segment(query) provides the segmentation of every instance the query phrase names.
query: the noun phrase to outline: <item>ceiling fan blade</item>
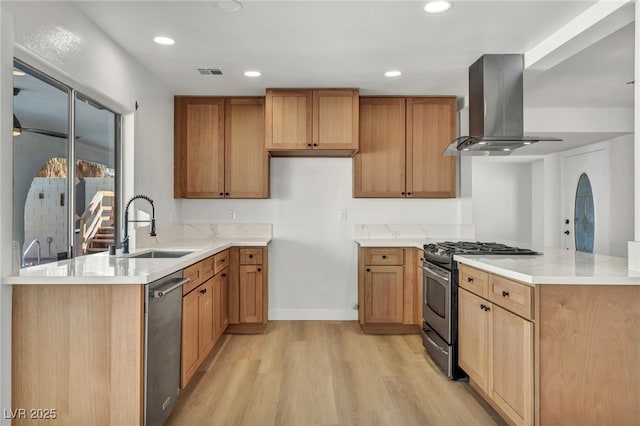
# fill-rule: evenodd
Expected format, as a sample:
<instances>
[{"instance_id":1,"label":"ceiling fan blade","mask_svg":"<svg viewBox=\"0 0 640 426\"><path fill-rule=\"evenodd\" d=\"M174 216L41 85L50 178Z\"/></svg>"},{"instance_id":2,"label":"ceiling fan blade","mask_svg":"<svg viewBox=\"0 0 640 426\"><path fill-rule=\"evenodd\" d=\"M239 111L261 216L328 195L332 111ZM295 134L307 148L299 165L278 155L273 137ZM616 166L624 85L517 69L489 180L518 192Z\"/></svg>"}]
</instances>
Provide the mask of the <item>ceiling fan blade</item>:
<instances>
[{"instance_id":1,"label":"ceiling fan blade","mask_svg":"<svg viewBox=\"0 0 640 426\"><path fill-rule=\"evenodd\" d=\"M22 127L22 132L26 132L44 135L63 139L67 139L68 138L68 134L55 131L49 130L30 128L26 128Z\"/></svg>"}]
</instances>

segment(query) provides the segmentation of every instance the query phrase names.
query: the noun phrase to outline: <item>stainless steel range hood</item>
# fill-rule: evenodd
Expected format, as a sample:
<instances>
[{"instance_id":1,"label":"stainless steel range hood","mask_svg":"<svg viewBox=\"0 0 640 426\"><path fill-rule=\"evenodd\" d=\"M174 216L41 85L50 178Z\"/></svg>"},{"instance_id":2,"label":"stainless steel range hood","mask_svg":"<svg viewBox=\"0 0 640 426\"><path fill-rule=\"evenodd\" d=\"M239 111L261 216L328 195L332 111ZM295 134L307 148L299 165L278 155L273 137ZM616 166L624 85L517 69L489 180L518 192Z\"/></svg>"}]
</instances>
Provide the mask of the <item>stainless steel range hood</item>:
<instances>
[{"instance_id":1,"label":"stainless steel range hood","mask_svg":"<svg viewBox=\"0 0 640 426\"><path fill-rule=\"evenodd\" d=\"M447 156L463 154L474 155L510 155L514 149L543 140L550 141L558 141L562 139L547 137L525 136L523 129L523 84L524 54L485 54L469 67L469 127L470 135L457 138L448 146L443 155Z\"/></svg>"}]
</instances>

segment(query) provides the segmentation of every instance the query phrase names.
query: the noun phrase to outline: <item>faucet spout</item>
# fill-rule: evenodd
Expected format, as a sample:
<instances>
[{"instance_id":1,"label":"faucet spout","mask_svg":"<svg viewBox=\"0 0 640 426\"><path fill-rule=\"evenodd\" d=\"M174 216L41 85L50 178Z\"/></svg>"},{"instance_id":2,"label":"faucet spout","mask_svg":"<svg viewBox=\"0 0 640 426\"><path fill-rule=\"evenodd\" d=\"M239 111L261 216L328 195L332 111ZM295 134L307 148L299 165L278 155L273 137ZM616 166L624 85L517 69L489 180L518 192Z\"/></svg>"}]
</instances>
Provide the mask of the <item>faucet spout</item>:
<instances>
[{"instance_id":1,"label":"faucet spout","mask_svg":"<svg viewBox=\"0 0 640 426\"><path fill-rule=\"evenodd\" d=\"M149 236L156 236L155 223L155 212L154 203L152 199L145 195L139 194L133 196L127 203L124 212L124 233L123 237L121 241L122 253L125 254L129 253L129 241L128 226L130 222L150 223L150 229ZM128 215L128 211L131 204L135 199L143 199L147 201L151 204L152 210L152 218L149 220L129 220Z\"/></svg>"},{"instance_id":2,"label":"faucet spout","mask_svg":"<svg viewBox=\"0 0 640 426\"><path fill-rule=\"evenodd\" d=\"M24 251L22 257L22 266L26 266L26 261L25 263L26 256L27 254L34 245L37 245L37 264L39 265L41 262L41 244L38 239L34 239L27 247Z\"/></svg>"}]
</instances>

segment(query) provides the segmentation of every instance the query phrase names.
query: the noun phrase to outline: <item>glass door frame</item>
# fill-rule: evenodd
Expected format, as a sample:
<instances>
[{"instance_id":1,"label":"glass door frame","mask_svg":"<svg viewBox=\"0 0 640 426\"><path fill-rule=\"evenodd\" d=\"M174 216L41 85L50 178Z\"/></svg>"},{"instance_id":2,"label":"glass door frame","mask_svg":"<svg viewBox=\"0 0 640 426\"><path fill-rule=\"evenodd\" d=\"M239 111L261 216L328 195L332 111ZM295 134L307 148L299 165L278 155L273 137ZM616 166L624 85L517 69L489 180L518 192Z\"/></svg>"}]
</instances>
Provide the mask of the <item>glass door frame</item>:
<instances>
[{"instance_id":1,"label":"glass door frame","mask_svg":"<svg viewBox=\"0 0 640 426\"><path fill-rule=\"evenodd\" d=\"M22 60L14 57L13 62L14 67L35 77L67 94L68 101L67 170L67 258L74 258L78 249L75 245L76 223L75 217L76 203L75 187L76 171L76 147L75 104L76 100L84 101L108 111L114 114L114 142L115 170L114 189L116 193L113 209L114 219L114 238L116 245L120 234L120 220L119 208L122 204L122 166L123 162L121 145L122 141L122 114L106 106L102 103L41 71Z\"/></svg>"}]
</instances>

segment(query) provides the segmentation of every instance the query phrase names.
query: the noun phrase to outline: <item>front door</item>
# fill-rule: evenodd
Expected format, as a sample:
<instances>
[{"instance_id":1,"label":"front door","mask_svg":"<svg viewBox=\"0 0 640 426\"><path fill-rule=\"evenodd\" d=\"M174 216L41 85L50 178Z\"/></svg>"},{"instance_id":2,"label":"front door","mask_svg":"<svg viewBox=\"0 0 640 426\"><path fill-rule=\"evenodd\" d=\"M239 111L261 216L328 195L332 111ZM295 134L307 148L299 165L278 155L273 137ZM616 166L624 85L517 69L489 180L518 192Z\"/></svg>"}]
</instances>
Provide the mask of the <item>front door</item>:
<instances>
[{"instance_id":1,"label":"front door","mask_svg":"<svg viewBox=\"0 0 640 426\"><path fill-rule=\"evenodd\" d=\"M602 148L565 157L563 163L563 184L562 189L563 211L563 246L567 249L609 255L609 203L608 190L609 182L608 159L608 150Z\"/></svg>"}]
</instances>

